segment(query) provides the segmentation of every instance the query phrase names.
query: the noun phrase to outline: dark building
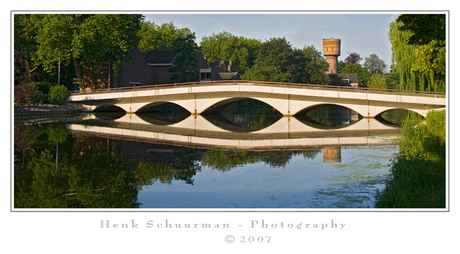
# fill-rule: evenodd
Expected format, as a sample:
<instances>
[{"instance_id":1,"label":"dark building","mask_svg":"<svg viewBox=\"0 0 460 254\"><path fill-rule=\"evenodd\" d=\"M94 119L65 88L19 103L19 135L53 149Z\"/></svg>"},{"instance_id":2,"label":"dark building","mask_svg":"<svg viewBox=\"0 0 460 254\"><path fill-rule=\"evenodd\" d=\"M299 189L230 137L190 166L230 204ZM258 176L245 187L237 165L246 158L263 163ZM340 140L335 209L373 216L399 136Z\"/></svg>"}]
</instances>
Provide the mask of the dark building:
<instances>
[{"instance_id":1,"label":"dark building","mask_svg":"<svg viewBox=\"0 0 460 254\"><path fill-rule=\"evenodd\" d=\"M181 53L177 53L172 50L151 50L143 52L136 48L131 52L131 58L127 58L125 61L124 66L121 70L121 87L161 84L166 84L170 83L171 74L170 70L174 65L174 61ZM199 80L210 80L211 71L202 54L200 52L197 56L197 58L200 71Z\"/></svg>"}]
</instances>

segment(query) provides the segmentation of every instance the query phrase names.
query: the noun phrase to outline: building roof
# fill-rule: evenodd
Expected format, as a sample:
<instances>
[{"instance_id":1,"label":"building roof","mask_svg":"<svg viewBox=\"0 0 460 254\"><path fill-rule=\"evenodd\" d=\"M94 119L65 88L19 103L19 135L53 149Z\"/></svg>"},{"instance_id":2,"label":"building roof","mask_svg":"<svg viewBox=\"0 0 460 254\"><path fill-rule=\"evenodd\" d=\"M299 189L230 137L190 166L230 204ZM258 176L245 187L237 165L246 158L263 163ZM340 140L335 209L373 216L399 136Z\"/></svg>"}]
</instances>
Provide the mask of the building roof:
<instances>
[{"instance_id":1,"label":"building roof","mask_svg":"<svg viewBox=\"0 0 460 254\"><path fill-rule=\"evenodd\" d=\"M338 77L342 78L343 79L349 79L350 83L357 83L359 82L357 73L338 73Z\"/></svg>"},{"instance_id":2,"label":"building roof","mask_svg":"<svg viewBox=\"0 0 460 254\"><path fill-rule=\"evenodd\" d=\"M146 60L148 64L159 65L171 65L178 54L173 50L148 50L150 51L146 51L142 52L142 53Z\"/></svg>"},{"instance_id":3,"label":"building roof","mask_svg":"<svg viewBox=\"0 0 460 254\"><path fill-rule=\"evenodd\" d=\"M219 72L220 77L221 75L222 80L232 80L236 78L237 78L237 76L238 72Z\"/></svg>"}]
</instances>

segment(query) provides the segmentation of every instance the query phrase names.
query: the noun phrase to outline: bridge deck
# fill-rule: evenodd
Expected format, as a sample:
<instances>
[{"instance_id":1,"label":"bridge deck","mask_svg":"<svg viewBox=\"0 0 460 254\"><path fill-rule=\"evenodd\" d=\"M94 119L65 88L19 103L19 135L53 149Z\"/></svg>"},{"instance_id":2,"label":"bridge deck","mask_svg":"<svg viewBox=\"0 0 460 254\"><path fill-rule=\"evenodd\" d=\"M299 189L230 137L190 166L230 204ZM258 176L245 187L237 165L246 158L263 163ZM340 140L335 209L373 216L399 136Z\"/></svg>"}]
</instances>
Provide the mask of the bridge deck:
<instances>
[{"instance_id":1,"label":"bridge deck","mask_svg":"<svg viewBox=\"0 0 460 254\"><path fill-rule=\"evenodd\" d=\"M74 93L67 100L67 104L79 107L87 111L92 111L98 107L117 106L129 113L134 113L140 110L145 110L149 107L159 104L170 102L179 105L193 114L199 114L215 111L227 104L243 98L252 98L263 102L273 107L285 116L294 115L309 108L323 104L334 104L352 109L364 117L373 117L389 109L402 108L414 111L426 116L429 110L446 107L445 94L441 93L391 90L325 86L317 85L266 82L242 81L226 82L207 82L159 85L134 88L116 88L109 91L95 91L87 93Z\"/></svg>"},{"instance_id":2,"label":"bridge deck","mask_svg":"<svg viewBox=\"0 0 460 254\"><path fill-rule=\"evenodd\" d=\"M382 93L399 94L403 95L408 94L414 94L422 96L437 97L445 98L445 92L417 91L390 89L383 89L362 87L340 86L336 86L312 84L291 83L273 82L259 81L237 80L229 81L225 80L223 81L210 81L192 82L182 83L162 84L127 87L121 87L106 89L96 89L88 91L76 92L71 92L71 95L84 94L110 93L149 89L175 87L191 87L211 85L225 85L254 84L258 85L286 87L311 89L328 90L337 91L337 90L369 93Z\"/></svg>"}]
</instances>

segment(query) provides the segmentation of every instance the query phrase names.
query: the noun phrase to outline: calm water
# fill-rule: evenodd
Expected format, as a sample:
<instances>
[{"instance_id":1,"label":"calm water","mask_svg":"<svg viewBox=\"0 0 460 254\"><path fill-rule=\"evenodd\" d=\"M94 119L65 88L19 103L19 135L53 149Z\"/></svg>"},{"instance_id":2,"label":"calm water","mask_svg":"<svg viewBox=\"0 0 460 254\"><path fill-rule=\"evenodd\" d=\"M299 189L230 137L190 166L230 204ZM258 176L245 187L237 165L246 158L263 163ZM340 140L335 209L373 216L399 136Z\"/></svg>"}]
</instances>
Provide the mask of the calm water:
<instances>
[{"instance_id":1,"label":"calm water","mask_svg":"<svg viewBox=\"0 0 460 254\"><path fill-rule=\"evenodd\" d=\"M15 119L14 132L14 208L258 208L373 208L376 193L384 189L392 159L399 149L394 140L400 133L400 129L384 120L364 119L350 110L331 106L312 109L301 116L286 118L267 106L244 100L223 110L218 114L203 116L191 116L171 106L137 115L126 115L122 113L107 113L85 114L58 119ZM395 117L385 117L389 122Z\"/></svg>"}]
</instances>

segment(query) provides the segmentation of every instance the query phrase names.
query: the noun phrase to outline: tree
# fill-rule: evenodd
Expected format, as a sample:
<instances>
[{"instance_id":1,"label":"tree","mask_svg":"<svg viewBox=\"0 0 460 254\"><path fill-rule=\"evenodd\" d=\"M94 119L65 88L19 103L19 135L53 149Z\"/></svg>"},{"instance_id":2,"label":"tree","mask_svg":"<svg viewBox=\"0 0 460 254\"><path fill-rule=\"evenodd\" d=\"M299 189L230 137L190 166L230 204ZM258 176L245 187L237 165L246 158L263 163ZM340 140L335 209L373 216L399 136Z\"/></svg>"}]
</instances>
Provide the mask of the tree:
<instances>
[{"instance_id":1,"label":"tree","mask_svg":"<svg viewBox=\"0 0 460 254\"><path fill-rule=\"evenodd\" d=\"M392 72L385 74L385 77L388 90L389 89L397 89L402 90L399 86L399 73L392 71L394 72Z\"/></svg>"},{"instance_id":2,"label":"tree","mask_svg":"<svg viewBox=\"0 0 460 254\"><path fill-rule=\"evenodd\" d=\"M194 34L190 34L183 38L178 38L172 42L172 47L175 52L179 54L174 61L174 67L171 68L170 71L172 73L171 78L171 82L179 83L184 82L193 82L198 80L199 70L197 56L199 52L198 46L195 42L195 38Z\"/></svg>"},{"instance_id":3,"label":"tree","mask_svg":"<svg viewBox=\"0 0 460 254\"><path fill-rule=\"evenodd\" d=\"M386 89L388 88L384 74L376 73L375 74L371 74L373 75L369 78L368 84L367 82L367 87L372 88Z\"/></svg>"},{"instance_id":4,"label":"tree","mask_svg":"<svg viewBox=\"0 0 460 254\"><path fill-rule=\"evenodd\" d=\"M421 26L426 23L425 21L431 19L433 23L437 23L443 18L427 15L426 17L418 16L412 20L407 20L406 18L398 19L390 24L390 30L389 35L392 46L392 66L394 66L394 71L398 72L400 76L400 88L407 90L432 91L440 92L445 91L445 71L446 57L445 36L441 35L437 35L437 32L432 33L429 28L427 33L432 35L428 36L421 34ZM429 38L432 41L426 42ZM403 21L408 22L408 24L403 23Z\"/></svg>"},{"instance_id":5,"label":"tree","mask_svg":"<svg viewBox=\"0 0 460 254\"><path fill-rule=\"evenodd\" d=\"M367 68L364 68L357 62L353 63L349 63L345 64L344 68L342 69L340 73L357 73L358 76L359 86L365 86L367 83L370 77L370 74Z\"/></svg>"},{"instance_id":6,"label":"tree","mask_svg":"<svg viewBox=\"0 0 460 254\"><path fill-rule=\"evenodd\" d=\"M212 36L205 36L200 43L200 47L203 54L207 58L208 64L211 64L218 59L225 61L232 60L233 64L245 72L249 70L253 66L259 49L261 45L261 41L254 39L250 39L240 36L235 36L228 32L224 31L217 34L213 33Z\"/></svg>"},{"instance_id":7,"label":"tree","mask_svg":"<svg viewBox=\"0 0 460 254\"><path fill-rule=\"evenodd\" d=\"M374 73L382 74L385 72L386 66L385 62L381 59L375 54L370 54L370 56L369 57L365 57L365 60L364 67L367 68L370 74L376 74Z\"/></svg>"},{"instance_id":8,"label":"tree","mask_svg":"<svg viewBox=\"0 0 460 254\"><path fill-rule=\"evenodd\" d=\"M186 37L195 34L188 28L178 28L171 22L158 25L152 22L148 21L142 21L141 24L141 28L137 34L139 38L138 48L142 51L168 49L172 49L173 42L178 39L185 39Z\"/></svg>"},{"instance_id":9,"label":"tree","mask_svg":"<svg viewBox=\"0 0 460 254\"><path fill-rule=\"evenodd\" d=\"M408 39L407 43L410 45L424 45L429 44L432 40L436 40L445 41L445 14L402 14L397 18L396 22L401 22L402 24L399 28L399 30L404 31L408 31L412 32Z\"/></svg>"},{"instance_id":10,"label":"tree","mask_svg":"<svg viewBox=\"0 0 460 254\"><path fill-rule=\"evenodd\" d=\"M321 53L312 46L305 47L302 49L293 48L285 38L273 38L262 43L255 61L255 65L242 76L243 79L250 80L296 83L301 83L320 84L325 85L330 83L330 78L324 74L328 69L328 65Z\"/></svg>"},{"instance_id":11,"label":"tree","mask_svg":"<svg viewBox=\"0 0 460 254\"><path fill-rule=\"evenodd\" d=\"M307 76L305 83L326 85L330 83L330 79L328 77L325 73L328 69L328 64L325 58L323 57L321 52L317 50L314 46L303 47L302 52L305 58L305 64L306 62L305 68Z\"/></svg>"},{"instance_id":12,"label":"tree","mask_svg":"<svg viewBox=\"0 0 460 254\"><path fill-rule=\"evenodd\" d=\"M359 61L362 60L362 59L358 53L354 52L350 53L348 53L349 55L345 58L344 62L345 64L352 63L358 63L359 65Z\"/></svg>"},{"instance_id":13,"label":"tree","mask_svg":"<svg viewBox=\"0 0 460 254\"><path fill-rule=\"evenodd\" d=\"M297 49L293 49L288 41L284 38L272 38L269 40L264 42L259 49L255 64L242 78L248 80L255 80L279 82L298 83L305 81L305 58L302 51Z\"/></svg>"},{"instance_id":14,"label":"tree","mask_svg":"<svg viewBox=\"0 0 460 254\"><path fill-rule=\"evenodd\" d=\"M32 69L42 66L45 71L49 73L56 73L58 58L61 62L61 66L68 66L73 65L76 77L81 81L82 77L82 67L85 66L95 68L99 68L103 61L110 60L114 70L121 68L125 58L137 43L138 39L137 32L140 28L140 23L143 18L143 15L133 14L126 15L112 14L48 14L44 15L38 14L24 15L18 14L14 21L18 23L17 31L18 35L15 34L15 43L18 42L17 49L21 48L26 50L31 55L31 59L34 65Z\"/></svg>"}]
</instances>

